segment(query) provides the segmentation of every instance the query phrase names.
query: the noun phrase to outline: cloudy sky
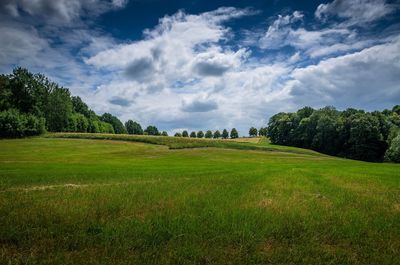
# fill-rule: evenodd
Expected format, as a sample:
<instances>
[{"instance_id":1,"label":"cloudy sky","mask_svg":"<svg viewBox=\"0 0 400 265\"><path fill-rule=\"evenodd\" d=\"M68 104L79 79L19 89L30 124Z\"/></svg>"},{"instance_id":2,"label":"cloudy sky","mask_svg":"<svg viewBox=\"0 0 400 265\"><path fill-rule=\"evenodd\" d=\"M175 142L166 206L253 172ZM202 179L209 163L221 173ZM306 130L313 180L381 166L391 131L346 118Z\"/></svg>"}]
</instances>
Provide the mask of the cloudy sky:
<instances>
[{"instance_id":1,"label":"cloudy sky","mask_svg":"<svg viewBox=\"0 0 400 265\"><path fill-rule=\"evenodd\" d=\"M368 0L301 1L277 0L235 1L179 0L0 0L0 73L10 73L14 67L20 66L43 73L81 97L96 113L110 112L124 121L131 119L138 121L143 125L155 124L159 129L167 131L209 129L238 128L240 133L247 134L249 126L264 126L271 115L281 111L292 111L306 105L316 108L331 104L339 109L352 107L370 110L389 108L400 103L400 1Z\"/></svg>"}]
</instances>

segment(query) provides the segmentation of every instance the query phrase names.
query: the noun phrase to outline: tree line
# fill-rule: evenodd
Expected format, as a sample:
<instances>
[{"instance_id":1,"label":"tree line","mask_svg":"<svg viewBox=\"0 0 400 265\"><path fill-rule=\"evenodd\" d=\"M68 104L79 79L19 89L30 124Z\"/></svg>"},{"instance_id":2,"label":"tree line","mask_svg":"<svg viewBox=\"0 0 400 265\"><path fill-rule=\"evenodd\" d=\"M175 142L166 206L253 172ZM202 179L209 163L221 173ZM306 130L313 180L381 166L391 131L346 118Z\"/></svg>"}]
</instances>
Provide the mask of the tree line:
<instances>
[{"instance_id":1,"label":"tree line","mask_svg":"<svg viewBox=\"0 0 400 265\"><path fill-rule=\"evenodd\" d=\"M81 98L70 94L69 90L60 86L56 83L51 81L42 74L33 74L26 69L22 68L15 68L11 74L7 75L0 75L0 137L22 137L42 134L46 131L55 132L78 132L124 134L124 133L137 134L160 135L167 135L167 132L159 132L156 126L148 126L144 131L139 124L130 120L124 124L116 117L109 113L105 113L99 116L84 103Z\"/></svg>"},{"instance_id":2,"label":"tree line","mask_svg":"<svg viewBox=\"0 0 400 265\"><path fill-rule=\"evenodd\" d=\"M187 137L194 138L221 139L219 138L225 139L230 138L234 139L239 137L239 134L236 128L232 128L230 132L229 133L227 129L223 129L222 133L218 130L214 131L208 130L204 133L202 130L198 131L192 131L189 135L189 131L185 130L181 132L176 132L174 136L177 137Z\"/></svg>"},{"instance_id":3,"label":"tree line","mask_svg":"<svg viewBox=\"0 0 400 265\"><path fill-rule=\"evenodd\" d=\"M268 124L267 135L270 139L271 143L311 149L327 154L336 156L367 161L387 161L400 162L400 106L398 105L389 110L369 112L350 108L340 112L333 107L326 107L316 110L310 107L304 107L296 112L288 113L281 112L271 117Z\"/></svg>"}]
</instances>

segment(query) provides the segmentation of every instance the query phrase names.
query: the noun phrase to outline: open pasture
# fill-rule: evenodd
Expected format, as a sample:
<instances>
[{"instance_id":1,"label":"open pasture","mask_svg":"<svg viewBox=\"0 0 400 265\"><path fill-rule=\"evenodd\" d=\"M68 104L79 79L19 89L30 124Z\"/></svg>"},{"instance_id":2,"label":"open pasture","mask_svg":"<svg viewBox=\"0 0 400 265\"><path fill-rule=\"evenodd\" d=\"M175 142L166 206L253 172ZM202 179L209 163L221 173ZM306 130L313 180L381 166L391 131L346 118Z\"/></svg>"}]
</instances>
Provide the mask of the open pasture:
<instances>
[{"instance_id":1,"label":"open pasture","mask_svg":"<svg viewBox=\"0 0 400 265\"><path fill-rule=\"evenodd\" d=\"M8 140L0 140L0 264L400 264L400 165L371 163L329 157L307 150L269 145L265 140L258 143L238 143L225 141L190 140L170 137L146 137L131 139L116 135L117 140L98 135L83 135L62 134L39 138ZM71 139L79 137L103 139Z\"/></svg>"}]
</instances>

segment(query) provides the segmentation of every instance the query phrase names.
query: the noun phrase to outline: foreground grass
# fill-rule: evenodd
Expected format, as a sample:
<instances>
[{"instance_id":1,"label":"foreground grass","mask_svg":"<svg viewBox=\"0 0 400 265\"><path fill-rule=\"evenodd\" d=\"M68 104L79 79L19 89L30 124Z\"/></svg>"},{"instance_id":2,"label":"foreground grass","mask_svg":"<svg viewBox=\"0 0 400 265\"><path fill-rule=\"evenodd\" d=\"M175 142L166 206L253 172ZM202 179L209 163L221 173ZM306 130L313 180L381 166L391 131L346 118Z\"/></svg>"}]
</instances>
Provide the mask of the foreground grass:
<instances>
[{"instance_id":1,"label":"foreground grass","mask_svg":"<svg viewBox=\"0 0 400 265\"><path fill-rule=\"evenodd\" d=\"M276 149L235 150L231 145L221 148L169 149L176 144L156 142L152 145L136 142L104 140L95 139L72 139L38 138L0 141L0 264L400 264L400 166L393 164L378 164L327 157L314 152L295 152ZM268 147L268 142L252 144ZM172 137L168 139L164 141L176 141Z\"/></svg>"}]
</instances>

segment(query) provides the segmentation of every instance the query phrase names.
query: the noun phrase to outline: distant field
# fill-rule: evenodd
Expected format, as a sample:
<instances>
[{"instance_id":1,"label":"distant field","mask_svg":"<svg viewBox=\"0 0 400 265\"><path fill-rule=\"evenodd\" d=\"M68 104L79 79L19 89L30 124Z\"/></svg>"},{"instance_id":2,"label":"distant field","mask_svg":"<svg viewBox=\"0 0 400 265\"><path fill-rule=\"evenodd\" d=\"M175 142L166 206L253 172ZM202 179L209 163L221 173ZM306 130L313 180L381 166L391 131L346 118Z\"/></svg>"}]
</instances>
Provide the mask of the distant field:
<instances>
[{"instance_id":1,"label":"distant field","mask_svg":"<svg viewBox=\"0 0 400 265\"><path fill-rule=\"evenodd\" d=\"M230 139L226 139L229 141L240 142L249 143L253 143L257 144L261 142L264 138L263 136L263 138L259 137L242 137L240 138Z\"/></svg>"},{"instance_id":2,"label":"distant field","mask_svg":"<svg viewBox=\"0 0 400 265\"><path fill-rule=\"evenodd\" d=\"M251 142L156 137L116 135L51 134L44 138L0 140L0 264L400 264L400 164L370 163L336 158L303 149L271 145L263 138L250 138Z\"/></svg>"}]
</instances>

